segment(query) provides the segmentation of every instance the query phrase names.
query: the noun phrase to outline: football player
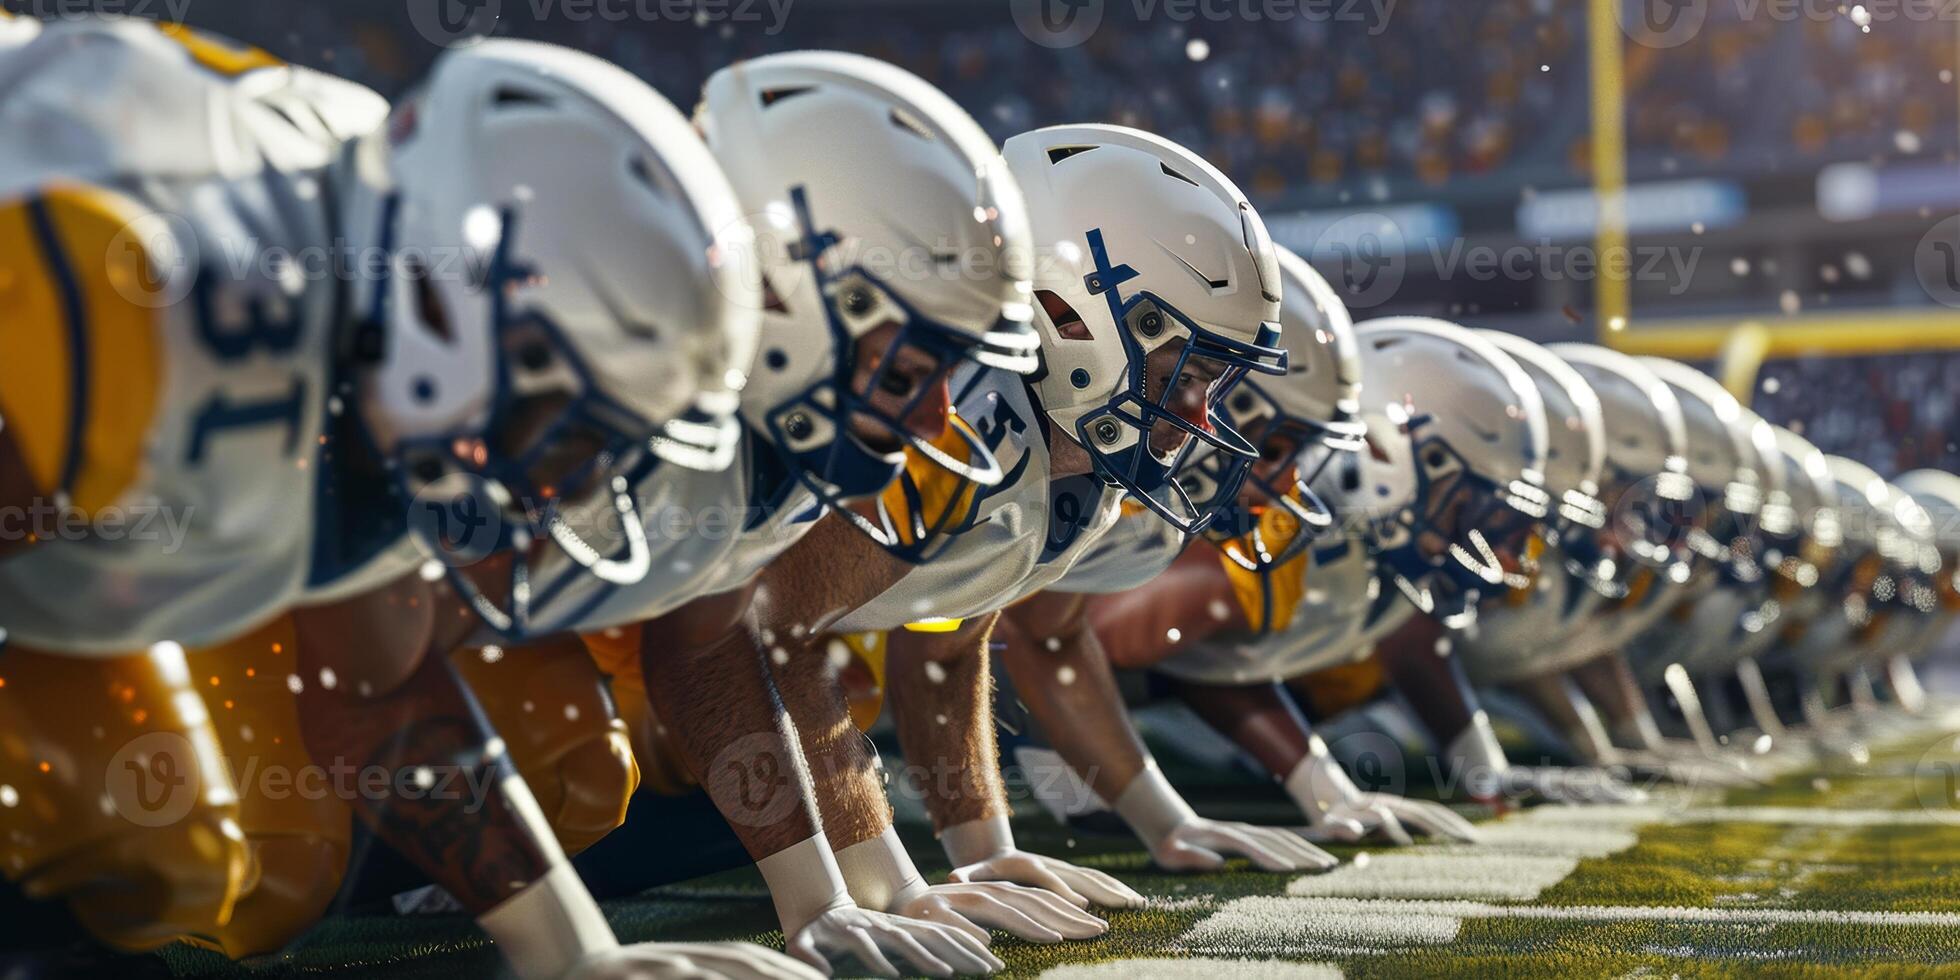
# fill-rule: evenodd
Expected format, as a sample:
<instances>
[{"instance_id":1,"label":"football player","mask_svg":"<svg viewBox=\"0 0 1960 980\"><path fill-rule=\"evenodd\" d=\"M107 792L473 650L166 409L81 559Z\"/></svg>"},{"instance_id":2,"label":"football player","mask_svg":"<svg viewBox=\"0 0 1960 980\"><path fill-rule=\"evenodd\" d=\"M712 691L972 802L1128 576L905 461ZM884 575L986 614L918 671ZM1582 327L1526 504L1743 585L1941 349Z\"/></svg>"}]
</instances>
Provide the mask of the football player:
<instances>
[{"instance_id":1,"label":"football player","mask_svg":"<svg viewBox=\"0 0 1960 980\"><path fill-rule=\"evenodd\" d=\"M1617 686L1631 679L1613 651L1605 663L1593 664L1603 653L1592 645L1573 641L1591 620L1604 615L1617 590L1620 562L1633 560L1616 547L1610 554L1604 536L1620 532L1601 494L1600 478L1608 472L1609 436L1620 424L1608 424L1599 395L1577 370L1548 349L1511 335L1486 331L1485 336L1517 360L1539 386L1548 410L1547 480L1557 500L1558 520L1540 555L1537 589L1512 595L1509 602L1484 606L1476 633L1465 635L1457 644L1472 680L1479 684L1504 684L1514 687L1560 727L1584 760L1600 766L1640 765L1678 779L1741 783L1747 778L1720 760L1662 758L1616 747L1572 672L1584 670L1590 682ZM1614 503L1623 504L1624 482L1611 479Z\"/></svg>"},{"instance_id":2,"label":"football player","mask_svg":"<svg viewBox=\"0 0 1960 980\"><path fill-rule=\"evenodd\" d=\"M1783 486L1784 470L1772 427L1746 409L1717 380L1678 362L1646 357L1642 362L1670 386L1682 408L1687 437L1687 471L1701 493L1700 506L1707 510L1706 533L1688 535L1687 544L1698 559L1699 572L1682 585L1670 611L1631 642L1626 652L1639 680L1650 688L1664 688L1680 713L1680 724L1705 756L1715 758L1721 751L1694 685L1694 674L1727 667L1746 617L1761 618L1760 608L1769 598L1763 559L1766 535L1788 535L1796 519Z\"/></svg>"},{"instance_id":3,"label":"football player","mask_svg":"<svg viewBox=\"0 0 1960 980\"><path fill-rule=\"evenodd\" d=\"M373 615L332 617L335 631L311 631L301 613L291 674L312 757L411 774L464 771L485 806L410 791L356 801L381 835L446 881L524 976L685 974L708 969L753 977L806 975L804 968L752 946L620 946L542 828L542 819L453 676L411 650L433 629L466 629L473 611L443 598L403 544L390 469L431 484L447 460L497 476L504 518L542 504L518 475L549 479L561 502L590 504L584 486L612 487L615 459L693 437L662 424L712 409L753 334L717 286L740 289L711 246L736 229L733 198L679 115L618 69L559 48L497 41L445 54L425 87L391 116L373 94L210 37L133 21L52 24L0 63L9 80L0 126L69 138L7 139L0 187L20 245L9 250L30 328L9 332L6 452L31 477L7 488L14 501L50 501L94 521L80 541L39 539L1 563L15 677L51 676L36 698L75 680L112 696L96 728L192 715L189 671L173 642L220 643L291 603L353 592ZM96 793L54 833L12 833L10 867L77 896L82 916L123 946L151 945L179 932L223 944L229 904L152 867L241 868L246 834L229 822L149 816L154 788L90 833ZM565 527L508 526L484 550L503 552L501 568L526 567L552 539L569 565L604 565ZM220 772L209 734L192 732L190 762L138 746L127 768L175 786ZM193 517L180 540L103 533L101 516L132 504ZM662 295L628 253L671 256L697 285L681 299ZM103 845L164 826L188 840L146 852ZM8 712L8 724L38 744L47 713ZM152 677L164 682L173 714L151 713ZM517 139L557 146L550 158L507 149ZM39 791L22 814L64 817ZM71 94L105 83L118 97L92 101ZM191 782L194 812L220 793ZM597 351L609 355L604 377L585 372ZM553 467L583 472L581 480L557 482ZM115 344L90 338L116 325ZM633 333L659 319L667 333ZM102 867L122 855L136 870Z\"/></svg>"},{"instance_id":4,"label":"football player","mask_svg":"<svg viewBox=\"0 0 1960 980\"><path fill-rule=\"evenodd\" d=\"M810 778L821 791L838 777L814 757L807 777L793 745L778 743L775 694L751 679L770 660L779 671L798 669L813 633L776 611L789 594L826 586L830 572L790 557L825 526L839 531L838 549L882 556L911 547L915 531L882 494L912 459L914 483L989 492L1006 478L998 450L953 410L949 382L959 378L1012 386L1036 365L1028 280L1032 248L1020 190L980 128L946 96L914 76L871 59L822 51L756 58L713 75L705 87L697 121L762 234L758 255L765 286L761 356L740 404L747 432L736 479L676 502L698 514L726 507L738 515L713 559L693 560L683 585L621 590L584 618L585 641L644 731L648 715L668 734L688 777L706 789L767 878L791 951L814 962L853 956L864 969L890 974L901 964L937 975L992 971L1001 963L984 949L987 925L1043 942L1101 934L1105 924L1044 891L1005 883L926 885L905 859L898 887L870 892L839 807L864 805L824 794L819 825L800 806ZM806 747L857 736L849 727L827 728L800 713L784 692Z\"/></svg>"},{"instance_id":5,"label":"football player","mask_svg":"<svg viewBox=\"0 0 1960 980\"><path fill-rule=\"evenodd\" d=\"M876 763L850 725L846 703L821 634L888 631L884 680L907 759L961 880L1000 879L1059 886L1082 903L1136 904L1137 896L1109 879L1019 851L1006 831L1006 808L993 746L985 640L999 609L1052 583L1114 520L1125 492L1186 529L1200 528L1206 516L1171 482L1187 439L1201 439L1249 459L1250 444L1209 415L1213 403L1242 373L1283 369L1275 322L1278 282L1264 228L1236 188L1196 156L1160 138L1118 127L1084 126L1043 129L1009 140L1005 158L1028 198L1038 250L1034 296L1044 370L1030 382L966 371L954 377L955 409L999 459L1006 477L997 487L974 489L935 478L916 451L884 506L904 532L899 553L879 548L842 516L827 517L763 573L758 608L783 653L771 661L820 783L826 834L861 905L915 894L917 875L892 832ZM1292 836L1276 841L1278 867L1327 866L1329 859ZM1173 842L1211 833L1211 824L1193 818L1166 829Z\"/></svg>"},{"instance_id":6,"label":"football player","mask_svg":"<svg viewBox=\"0 0 1960 980\"><path fill-rule=\"evenodd\" d=\"M1910 640L1902 644L1898 654L1886 662L1885 669L1897 702L1914 710L1924 707L1925 696L1916 679L1915 663L1942 649L1960 612L1960 476L1938 470L1924 469L1908 472L1894 481L1894 485L1912 497L1927 513L1931 534L1942 559L1941 573L1929 577L1937 596L1937 606Z\"/></svg>"},{"instance_id":7,"label":"football player","mask_svg":"<svg viewBox=\"0 0 1960 980\"><path fill-rule=\"evenodd\" d=\"M1289 370L1283 379L1248 378L1226 401L1226 414L1261 451L1238 491L1238 500L1180 557L1185 539L1147 514L1128 517L1046 594L1011 608L1003 619L1004 659L1030 715L1077 771L1094 775L1091 789L1102 799L1120 798L1135 779L1183 805L1125 719L1109 664L1160 670L1203 716L1272 763L1318 833L1331 838L1408 840L1405 828L1467 838L1475 834L1457 815L1431 804L1360 792L1322 751L1281 758L1287 749L1316 744L1276 683L1308 671L1299 654L1324 649L1335 624L1360 629L1366 615L1343 616L1333 610L1345 579L1321 571L1362 552L1360 516L1343 509L1339 474L1355 472L1354 455L1367 449L1360 397L1361 353L1345 309L1331 288L1301 257L1280 248L1283 334L1288 338ZM1195 849L1159 857L1159 862L1194 869L1218 866L1219 854ZM1042 756L1021 745L1015 751L1023 765ZM1358 613L1373 607L1363 589L1355 589ZM1209 490L1218 480L1190 481Z\"/></svg>"}]
</instances>

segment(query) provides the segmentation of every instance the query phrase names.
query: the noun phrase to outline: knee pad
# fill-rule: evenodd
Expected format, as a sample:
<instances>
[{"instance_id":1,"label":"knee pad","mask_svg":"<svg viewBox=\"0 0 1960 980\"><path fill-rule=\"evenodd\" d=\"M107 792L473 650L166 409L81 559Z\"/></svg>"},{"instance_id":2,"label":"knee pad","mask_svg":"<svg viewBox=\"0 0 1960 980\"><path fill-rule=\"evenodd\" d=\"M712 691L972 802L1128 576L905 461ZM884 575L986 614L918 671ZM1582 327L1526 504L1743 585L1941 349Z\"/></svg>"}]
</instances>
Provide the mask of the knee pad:
<instances>
[{"instance_id":1,"label":"knee pad","mask_svg":"<svg viewBox=\"0 0 1960 980\"><path fill-rule=\"evenodd\" d=\"M576 853L620 826L640 777L625 724L619 720L598 667L577 637L566 637L506 650L490 648L458 650L452 660L483 709L497 735L504 740L514 767L524 778L566 852Z\"/></svg>"},{"instance_id":2,"label":"knee pad","mask_svg":"<svg viewBox=\"0 0 1960 980\"><path fill-rule=\"evenodd\" d=\"M202 698L196 691L182 650L162 644L151 653L109 658L68 657L11 646L0 652L0 868L32 897L63 900L81 923L106 944L129 951L152 950L182 935L212 936L229 922L247 874L248 851L238 824L239 806Z\"/></svg>"},{"instance_id":3,"label":"knee pad","mask_svg":"<svg viewBox=\"0 0 1960 980\"><path fill-rule=\"evenodd\" d=\"M190 652L192 675L200 679L218 741L239 794L239 824L251 855L247 879L230 921L212 935L185 937L236 958L272 952L298 938L327 912L340 886L350 854L353 816L349 803L337 797L326 780L305 778L315 771L302 737L296 698L285 682L297 659L295 632L290 618L282 617L225 645Z\"/></svg>"}]
</instances>

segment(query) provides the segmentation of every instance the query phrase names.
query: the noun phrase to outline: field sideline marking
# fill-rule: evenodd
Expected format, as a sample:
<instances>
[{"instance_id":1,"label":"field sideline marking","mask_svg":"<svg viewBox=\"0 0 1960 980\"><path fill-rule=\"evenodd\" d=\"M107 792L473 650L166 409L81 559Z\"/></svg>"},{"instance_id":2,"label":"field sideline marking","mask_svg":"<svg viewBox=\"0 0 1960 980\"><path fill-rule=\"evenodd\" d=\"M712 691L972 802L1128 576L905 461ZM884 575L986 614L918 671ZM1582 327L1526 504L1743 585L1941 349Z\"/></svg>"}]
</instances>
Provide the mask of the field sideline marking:
<instances>
[{"instance_id":1,"label":"field sideline marking","mask_svg":"<svg viewBox=\"0 0 1960 980\"><path fill-rule=\"evenodd\" d=\"M1268 956L1309 955L1347 956L1381 954L1412 946L1438 946L1456 942L1465 919L1504 918L1579 923L1648 922L1673 925L1760 926L1799 925L1960 928L1960 914L1931 912L1885 912L1796 909L1693 908L1673 906L1571 906L1505 905L1471 901L1320 898L1261 896L1234 900L1184 934L1177 946L1195 953Z\"/></svg>"}]
</instances>

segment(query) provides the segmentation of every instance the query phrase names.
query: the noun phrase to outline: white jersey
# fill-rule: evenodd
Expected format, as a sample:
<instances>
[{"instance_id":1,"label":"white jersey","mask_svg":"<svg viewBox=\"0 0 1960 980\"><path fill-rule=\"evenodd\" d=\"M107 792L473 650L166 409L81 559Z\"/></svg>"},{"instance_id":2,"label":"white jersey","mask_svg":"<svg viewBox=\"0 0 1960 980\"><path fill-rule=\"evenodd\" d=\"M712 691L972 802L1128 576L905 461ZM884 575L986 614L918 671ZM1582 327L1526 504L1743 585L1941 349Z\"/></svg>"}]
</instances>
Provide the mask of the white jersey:
<instances>
[{"instance_id":1,"label":"white jersey","mask_svg":"<svg viewBox=\"0 0 1960 980\"><path fill-rule=\"evenodd\" d=\"M1169 523L1142 506L1126 501L1115 525L1095 542L1060 579L1049 586L1050 591L1091 594L1115 594L1129 591L1148 583L1169 568L1183 550L1188 538Z\"/></svg>"},{"instance_id":2,"label":"white jersey","mask_svg":"<svg viewBox=\"0 0 1960 980\"><path fill-rule=\"evenodd\" d=\"M164 639L209 646L255 624L303 594L313 573L318 461L329 423L330 353L338 300L338 278L326 271L337 232L329 170L346 142L381 125L388 107L372 92L179 27L125 19L51 23L23 43L0 43L0 278L9 325L0 339L0 416L45 497L34 505L55 516L59 528L0 565L0 627L25 644L63 652L109 655L139 650Z\"/></svg>"},{"instance_id":3,"label":"white jersey","mask_svg":"<svg viewBox=\"0 0 1960 980\"><path fill-rule=\"evenodd\" d=\"M1376 561L1357 540L1345 538L1302 555L1271 575L1262 591L1238 590L1255 634L1222 634L1208 639L1158 665L1156 670L1197 683L1240 684L1285 679L1362 659L1376 641L1403 625L1415 611L1414 605L1379 580Z\"/></svg>"},{"instance_id":4,"label":"white jersey","mask_svg":"<svg viewBox=\"0 0 1960 980\"><path fill-rule=\"evenodd\" d=\"M760 437L749 431L734 463L721 472L706 472L662 464L633 483L651 556L650 573L632 585L611 585L571 567L561 581L535 593L533 604L570 603L572 628L587 631L656 618L692 600L738 588L800 538L822 513L818 500L787 471Z\"/></svg>"},{"instance_id":5,"label":"white jersey","mask_svg":"<svg viewBox=\"0 0 1960 980\"><path fill-rule=\"evenodd\" d=\"M1093 474L1055 478L1051 476L1046 424L1021 377L966 365L952 376L956 410L998 458L1005 474L1001 484L981 490L973 519L931 560L915 567L887 591L845 616L832 630L838 632L888 630L925 619L961 619L995 612L1056 582L1118 520L1122 492L1106 486Z\"/></svg>"}]
</instances>

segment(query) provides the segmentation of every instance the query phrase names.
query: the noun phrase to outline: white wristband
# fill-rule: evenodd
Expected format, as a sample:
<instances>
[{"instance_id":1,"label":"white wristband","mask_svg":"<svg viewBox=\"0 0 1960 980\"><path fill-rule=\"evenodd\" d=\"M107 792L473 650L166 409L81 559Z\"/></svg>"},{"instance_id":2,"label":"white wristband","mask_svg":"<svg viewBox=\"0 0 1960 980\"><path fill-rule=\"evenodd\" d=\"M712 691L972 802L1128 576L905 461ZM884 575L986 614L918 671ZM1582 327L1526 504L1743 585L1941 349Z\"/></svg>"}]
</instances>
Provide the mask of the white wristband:
<instances>
[{"instance_id":1,"label":"white wristband","mask_svg":"<svg viewBox=\"0 0 1960 980\"><path fill-rule=\"evenodd\" d=\"M516 976L525 980L550 980L566 975L591 954L617 948L619 944L600 910L570 864L559 863L543 877L479 917L476 922L494 940Z\"/></svg>"},{"instance_id":2,"label":"white wristband","mask_svg":"<svg viewBox=\"0 0 1960 980\"><path fill-rule=\"evenodd\" d=\"M536 800L521 777L512 776L499 783L499 791L519 823L534 834L550 871L478 918L477 923L494 940L520 980L547 980L565 975L591 954L620 946L593 897L565 857Z\"/></svg>"},{"instance_id":3,"label":"white wristband","mask_svg":"<svg viewBox=\"0 0 1960 980\"><path fill-rule=\"evenodd\" d=\"M1339 804L1353 805L1360 803L1360 792L1341 768L1317 734L1310 737L1308 753L1283 780L1284 790L1301 808L1313 825L1324 822L1330 809Z\"/></svg>"},{"instance_id":4,"label":"white wristband","mask_svg":"<svg viewBox=\"0 0 1960 980\"><path fill-rule=\"evenodd\" d=\"M1455 738L1445 750L1446 757L1453 759L1466 771L1476 767L1496 775L1502 775L1509 770L1508 761L1485 712L1478 711L1464 731Z\"/></svg>"},{"instance_id":5,"label":"white wristband","mask_svg":"<svg viewBox=\"0 0 1960 980\"><path fill-rule=\"evenodd\" d=\"M1196 814L1165 778L1154 759L1146 759L1145 768L1126 786L1114 803L1114 810L1147 844L1153 846L1166 837L1173 829L1196 818Z\"/></svg>"},{"instance_id":6,"label":"white wristband","mask_svg":"<svg viewBox=\"0 0 1960 980\"><path fill-rule=\"evenodd\" d=\"M928 886L907 853L894 828L888 827L880 836L845 847L835 853L836 863L851 898L859 907L875 911L886 911L924 891Z\"/></svg>"},{"instance_id":7,"label":"white wristband","mask_svg":"<svg viewBox=\"0 0 1960 980\"><path fill-rule=\"evenodd\" d=\"M819 831L811 837L767 856L756 862L756 867L765 880L786 939L792 939L813 920L830 909L851 904L843 879L823 833Z\"/></svg>"},{"instance_id":8,"label":"white wristband","mask_svg":"<svg viewBox=\"0 0 1960 980\"><path fill-rule=\"evenodd\" d=\"M1008 817L1001 815L967 822L950 827L942 832L939 839L952 866L958 868L973 864L1014 848L1014 841Z\"/></svg>"}]
</instances>

